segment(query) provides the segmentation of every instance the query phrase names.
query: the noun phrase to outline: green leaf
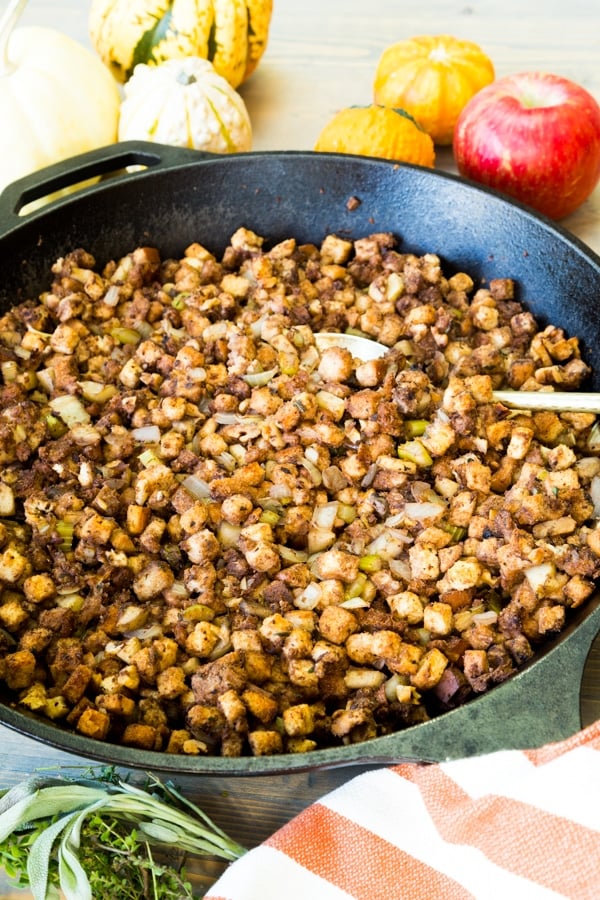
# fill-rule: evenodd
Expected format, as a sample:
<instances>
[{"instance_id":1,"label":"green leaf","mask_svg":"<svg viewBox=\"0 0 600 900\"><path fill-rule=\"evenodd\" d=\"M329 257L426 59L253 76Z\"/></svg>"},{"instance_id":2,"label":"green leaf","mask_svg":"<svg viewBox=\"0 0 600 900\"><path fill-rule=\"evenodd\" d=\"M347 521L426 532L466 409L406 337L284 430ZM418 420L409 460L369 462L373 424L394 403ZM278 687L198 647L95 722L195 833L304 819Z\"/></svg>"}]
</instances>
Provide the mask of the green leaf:
<instances>
[{"instance_id":1,"label":"green leaf","mask_svg":"<svg viewBox=\"0 0 600 900\"><path fill-rule=\"evenodd\" d=\"M106 790L70 784L62 784L43 788L20 799L6 809L0 816L0 842L5 840L7 836L20 826L39 818L58 815L87 806L106 796Z\"/></svg>"},{"instance_id":2,"label":"green leaf","mask_svg":"<svg viewBox=\"0 0 600 900\"><path fill-rule=\"evenodd\" d=\"M141 832L145 835L152 838L157 841L168 844L177 842L181 837L181 831L171 828L155 821L149 822L142 822L139 827Z\"/></svg>"},{"instance_id":3,"label":"green leaf","mask_svg":"<svg viewBox=\"0 0 600 900\"><path fill-rule=\"evenodd\" d=\"M58 856L60 881L60 886L67 900L92 900L92 892L90 883L86 873L80 862L78 855L81 842L81 829L84 822L89 815L108 803L108 795L104 794L103 798L79 812L73 819L60 844Z\"/></svg>"},{"instance_id":4,"label":"green leaf","mask_svg":"<svg viewBox=\"0 0 600 900\"><path fill-rule=\"evenodd\" d=\"M78 813L74 812L64 816L46 828L31 846L27 863L27 872L32 893L36 900L45 900L47 893L50 858L55 840Z\"/></svg>"},{"instance_id":5,"label":"green leaf","mask_svg":"<svg viewBox=\"0 0 600 900\"><path fill-rule=\"evenodd\" d=\"M172 4L169 4L163 15L155 17L155 25L143 34L134 49L131 70L138 64L146 64L150 61L154 61L154 51L159 44L166 38L171 25L172 15Z\"/></svg>"},{"instance_id":6,"label":"green leaf","mask_svg":"<svg viewBox=\"0 0 600 900\"><path fill-rule=\"evenodd\" d=\"M64 784L64 780L59 778L48 778L44 776L33 776L19 783L7 791L3 792L0 798L0 814L20 800L32 795L41 788L57 784Z\"/></svg>"}]
</instances>

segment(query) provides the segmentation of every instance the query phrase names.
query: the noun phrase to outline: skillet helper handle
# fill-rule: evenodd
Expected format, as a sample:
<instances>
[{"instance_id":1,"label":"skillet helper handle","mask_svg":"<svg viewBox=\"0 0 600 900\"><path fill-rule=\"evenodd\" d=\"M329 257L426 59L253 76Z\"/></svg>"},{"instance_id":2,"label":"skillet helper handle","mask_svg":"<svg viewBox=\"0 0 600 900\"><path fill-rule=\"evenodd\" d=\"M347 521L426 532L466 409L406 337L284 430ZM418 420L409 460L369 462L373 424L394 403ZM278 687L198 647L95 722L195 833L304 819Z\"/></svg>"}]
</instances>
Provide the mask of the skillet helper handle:
<instances>
[{"instance_id":1,"label":"skillet helper handle","mask_svg":"<svg viewBox=\"0 0 600 900\"><path fill-rule=\"evenodd\" d=\"M92 179L112 177L126 177L128 167L166 169L188 161L197 161L202 158L211 158L213 154L200 151L143 141L123 141L78 155L36 171L9 184L0 195L0 236L23 222L24 216L18 213L26 206L63 190L77 187ZM60 201L52 198L43 208L44 210ZM82 186L81 191L89 191L89 187Z\"/></svg>"}]
</instances>

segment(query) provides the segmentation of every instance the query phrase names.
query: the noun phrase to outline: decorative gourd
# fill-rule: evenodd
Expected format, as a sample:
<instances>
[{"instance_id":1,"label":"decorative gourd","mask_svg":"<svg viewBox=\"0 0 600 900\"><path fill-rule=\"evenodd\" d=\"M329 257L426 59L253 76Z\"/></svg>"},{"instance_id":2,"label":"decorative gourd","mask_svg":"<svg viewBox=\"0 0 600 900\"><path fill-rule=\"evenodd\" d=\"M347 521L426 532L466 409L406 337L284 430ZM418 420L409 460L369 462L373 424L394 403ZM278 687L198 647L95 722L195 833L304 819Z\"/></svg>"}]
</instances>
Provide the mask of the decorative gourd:
<instances>
[{"instance_id":1,"label":"decorative gourd","mask_svg":"<svg viewBox=\"0 0 600 900\"><path fill-rule=\"evenodd\" d=\"M367 106L357 106L342 108L326 124L320 133L314 146L314 150L320 152L347 153L389 159L433 168L435 161L435 150L432 138L426 133L409 113L401 109L394 109L381 105L372 104Z\"/></svg>"},{"instance_id":2,"label":"decorative gourd","mask_svg":"<svg viewBox=\"0 0 600 900\"><path fill-rule=\"evenodd\" d=\"M169 0L92 0L89 19L90 38L97 52L119 81L124 82L131 76L137 64L157 65L171 58L198 56L212 62L217 71L236 89L254 71L266 48L273 4L273 0Z\"/></svg>"},{"instance_id":3,"label":"decorative gourd","mask_svg":"<svg viewBox=\"0 0 600 900\"><path fill-rule=\"evenodd\" d=\"M424 35L397 42L384 50L376 70L374 85L374 102L395 108L401 107L411 113L437 144L444 145L452 143L454 127L461 111L474 94L491 82L495 76L493 63L477 44L445 35L432 36Z\"/></svg>"},{"instance_id":4,"label":"decorative gourd","mask_svg":"<svg viewBox=\"0 0 600 900\"><path fill-rule=\"evenodd\" d=\"M207 60L197 57L188 57L183 59L170 59L158 66L138 65L125 85L119 127L119 140L140 139L220 153L250 150L252 141L251 123L246 107L241 97Z\"/></svg>"},{"instance_id":5,"label":"decorative gourd","mask_svg":"<svg viewBox=\"0 0 600 900\"><path fill-rule=\"evenodd\" d=\"M0 23L0 188L45 166L116 141L120 101L119 89L114 79L96 56L80 44L58 31L36 27L14 28L28 0L12 0Z\"/></svg>"}]
</instances>

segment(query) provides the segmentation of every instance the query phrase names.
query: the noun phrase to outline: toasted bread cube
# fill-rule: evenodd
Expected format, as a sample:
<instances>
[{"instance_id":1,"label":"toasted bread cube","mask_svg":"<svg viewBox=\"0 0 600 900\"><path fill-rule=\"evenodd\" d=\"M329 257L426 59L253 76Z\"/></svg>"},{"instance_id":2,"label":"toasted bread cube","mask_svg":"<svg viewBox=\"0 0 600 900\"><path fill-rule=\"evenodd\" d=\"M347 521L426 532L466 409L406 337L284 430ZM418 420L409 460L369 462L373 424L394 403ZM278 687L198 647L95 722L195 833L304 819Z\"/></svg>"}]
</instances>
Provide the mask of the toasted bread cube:
<instances>
[{"instance_id":1,"label":"toasted bread cube","mask_svg":"<svg viewBox=\"0 0 600 900\"><path fill-rule=\"evenodd\" d=\"M29 563L26 557L13 547L7 547L0 556L0 581L10 584L17 582L27 571L30 567Z\"/></svg>"},{"instance_id":2,"label":"toasted bread cube","mask_svg":"<svg viewBox=\"0 0 600 900\"><path fill-rule=\"evenodd\" d=\"M79 701L85 692L93 676L93 671L88 665L80 664L75 667L62 687L62 694L70 704L74 704Z\"/></svg>"},{"instance_id":3,"label":"toasted bread cube","mask_svg":"<svg viewBox=\"0 0 600 900\"><path fill-rule=\"evenodd\" d=\"M112 715L130 719L134 714L136 705L133 699L121 693L111 693L98 696L95 701L98 708L103 710Z\"/></svg>"},{"instance_id":4,"label":"toasted bread cube","mask_svg":"<svg viewBox=\"0 0 600 900\"><path fill-rule=\"evenodd\" d=\"M84 710L77 722L76 726L78 731L87 736L99 740L105 740L107 736L110 726L110 717L106 712L92 707Z\"/></svg>"},{"instance_id":5,"label":"toasted bread cube","mask_svg":"<svg viewBox=\"0 0 600 900\"><path fill-rule=\"evenodd\" d=\"M273 721L278 711L278 705L276 700L266 691L256 686L249 686L241 695L242 700L249 713L264 724L268 724Z\"/></svg>"},{"instance_id":6,"label":"toasted bread cube","mask_svg":"<svg viewBox=\"0 0 600 900\"><path fill-rule=\"evenodd\" d=\"M423 624L425 629L436 635L446 635L450 634L453 628L453 607L446 603L433 601L427 604L424 609L423 616Z\"/></svg>"},{"instance_id":7,"label":"toasted bread cube","mask_svg":"<svg viewBox=\"0 0 600 900\"><path fill-rule=\"evenodd\" d=\"M359 626L356 617L351 611L339 606L327 606L320 615L319 622L319 630L324 638L336 644L344 644L350 636L358 630Z\"/></svg>"},{"instance_id":8,"label":"toasted bread cube","mask_svg":"<svg viewBox=\"0 0 600 900\"><path fill-rule=\"evenodd\" d=\"M282 752L283 747L282 737L278 731L270 730L257 730L249 733L248 740L252 754L255 756L278 754Z\"/></svg>"},{"instance_id":9,"label":"toasted bread cube","mask_svg":"<svg viewBox=\"0 0 600 900\"><path fill-rule=\"evenodd\" d=\"M19 704L25 706L34 711L42 709L47 701L47 692L43 683L39 682L35 682L19 697Z\"/></svg>"},{"instance_id":10,"label":"toasted bread cube","mask_svg":"<svg viewBox=\"0 0 600 900\"><path fill-rule=\"evenodd\" d=\"M288 707L283 711L282 716L284 729L287 735L295 737L311 734L315 725L314 710L309 704L303 703Z\"/></svg>"},{"instance_id":11,"label":"toasted bread cube","mask_svg":"<svg viewBox=\"0 0 600 900\"><path fill-rule=\"evenodd\" d=\"M6 683L11 690L19 690L30 687L33 683L35 678L36 664L36 659L33 653L27 650L17 650L16 652L9 654L5 657L4 676Z\"/></svg>"},{"instance_id":12,"label":"toasted bread cube","mask_svg":"<svg viewBox=\"0 0 600 900\"><path fill-rule=\"evenodd\" d=\"M144 724L133 723L126 726L122 736L122 743L126 746L131 746L148 750L155 750L160 748L160 736L157 731L157 729L152 726Z\"/></svg>"},{"instance_id":13,"label":"toasted bread cube","mask_svg":"<svg viewBox=\"0 0 600 900\"><path fill-rule=\"evenodd\" d=\"M27 599L33 603L40 603L52 597L55 593L56 588L53 579L47 574L34 574L25 579L23 586L23 590Z\"/></svg>"},{"instance_id":14,"label":"toasted bread cube","mask_svg":"<svg viewBox=\"0 0 600 900\"><path fill-rule=\"evenodd\" d=\"M217 703L218 707L224 716L229 726L238 732L247 730L247 725L246 706L236 691L231 689L218 696Z\"/></svg>"},{"instance_id":15,"label":"toasted bread cube","mask_svg":"<svg viewBox=\"0 0 600 900\"><path fill-rule=\"evenodd\" d=\"M291 683L297 686L310 690L317 690L319 682L315 661L312 659L290 659L288 667L288 672Z\"/></svg>"},{"instance_id":16,"label":"toasted bread cube","mask_svg":"<svg viewBox=\"0 0 600 900\"><path fill-rule=\"evenodd\" d=\"M447 657L437 648L433 648L425 653L421 660L416 673L411 676L411 682L413 686L420 690L425 690L435 686L439 682L448 663Z\"/></svg>"},{"instance_id":17,"label":"toasted bread cube","mask_svg":"<svg viewBox=\"0 0 600 900\"><path fill-rule=\"evenodd\" d=\"M392 612L396 614L400 619L404 619L408 624L417 625L423 621L424 611L424 607L423 602L417 594L411 591L398 592L387 597L387 602Z\"/></svg>"},{"instance_id":18,"label":"toasted bread cube","mask_svg":"<svg viewBox=\"0 0 600 900\"><path fill-rule=\"evenodd\" d=\"M290 753L307 753L316 749L318 745L314 740L302 737L288 737L286 744L287 751Z\"/></svg>"},{"instance_id":19,"label":"toasted bread cube","mask_svg":"<svg viewBox=\"0 0 600 900\"><path fill-rule=\"evenodd\" d=\"M171 666L158 674L157 679L157 687L160 696L169 699L173 699L184 693L188 688L184 671L181 667L175 666Z\"/></svg>"}]
</instances>

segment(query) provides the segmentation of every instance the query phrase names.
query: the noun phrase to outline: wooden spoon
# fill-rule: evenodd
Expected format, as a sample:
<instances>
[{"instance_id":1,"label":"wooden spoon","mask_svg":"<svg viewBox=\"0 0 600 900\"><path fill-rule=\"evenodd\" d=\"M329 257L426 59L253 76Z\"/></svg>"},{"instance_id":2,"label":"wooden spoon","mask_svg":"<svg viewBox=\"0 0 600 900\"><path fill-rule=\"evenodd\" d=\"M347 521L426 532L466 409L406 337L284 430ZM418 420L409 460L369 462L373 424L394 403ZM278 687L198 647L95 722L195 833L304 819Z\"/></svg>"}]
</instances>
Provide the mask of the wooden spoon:
<instances>
[{"instance_id":1,"label":"wooden spoon","mask_svg":"<svg viewBox=\"0 0 600 900\"><path fill-rule=\"evenodd\" d=\"M574 392L501 390L493 392L493 399L512 408L528 410L540 410L562 412L579 412L600 413L600 393L572 391ZM374 340L353 334L323 332L315 334L315 341L319 351L335 346L343 347L351 351L354 356L365 362L382 356L391 349Z\"/></svg>"}]
</instances>

